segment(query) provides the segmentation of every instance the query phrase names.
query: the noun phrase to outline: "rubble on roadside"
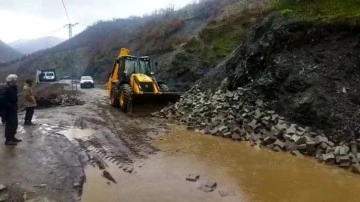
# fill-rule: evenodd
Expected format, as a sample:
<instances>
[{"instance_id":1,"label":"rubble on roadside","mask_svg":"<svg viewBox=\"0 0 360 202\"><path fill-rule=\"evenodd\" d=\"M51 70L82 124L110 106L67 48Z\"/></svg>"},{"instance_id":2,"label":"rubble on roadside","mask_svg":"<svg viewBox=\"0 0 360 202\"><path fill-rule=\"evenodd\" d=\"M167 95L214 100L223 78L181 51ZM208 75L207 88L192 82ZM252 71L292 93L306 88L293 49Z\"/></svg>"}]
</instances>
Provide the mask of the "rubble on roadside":
<instances>
[{"instance_id":1,"label":"rubble on roadside","mask_svg":"<svg viewBox=\"0 0 360 202\"><path fill-rule=\"evenodd\" d=\"M336 165L342 168L350 168L355 173L360 173L360 151L358 151L360 144L360 139L349 143L335 143L329 140L326 135L317 133L310 128L301 126L288 121L274 111L268 109L265 102L256 98L249 89L243 88L239 88L235 91L231 92L227 90L218 90L214 93L204 92L195 87L183 95L180 101L153 114L155 116L164 117L171 120L177 120L186 125L189 130L196 130L205 134L233 139L235 141L245 141L250 142L252 146L267 148L277 152L283 151L298 156L311 156L316 158L320 162Z\"/></svg>"},{"instance_id":2,"label":"rubble on roadside","mask_svg":"<svg viewBox=\"0 0 360 202\"><path fill-rule=\"evenodd\" d=\"M58 96L47 98L49 97L43 97L37 98L38 109L39 108L46 108L59 106L64 107L69 106L84 105L85 103L85 102L78 99L77 97L68 95L66 94L62 94L64 95L56 95Z\"/></svg>"},{"instance_id":3,"label":"rubble on roadside","mask_svg":"<svg viewBox=\"0 0 360 202\"><path fill-rule=\"evenodd\" d=\"M34 91L34 95L39 109L46 108L62 106L62 107L69 106L71 106L82 105L86 103L84 101L80 99L80 95L79 92L72 92L68 90L66 90L67 85L66 84L62 84L56 83L57 84L40 83L35 86L33 90ZM20 110L24 110L23 103L23 99L19 99L19 102ZM22 92L20 92L18 97L22 97Z\"/></svg>"}]
</instances>

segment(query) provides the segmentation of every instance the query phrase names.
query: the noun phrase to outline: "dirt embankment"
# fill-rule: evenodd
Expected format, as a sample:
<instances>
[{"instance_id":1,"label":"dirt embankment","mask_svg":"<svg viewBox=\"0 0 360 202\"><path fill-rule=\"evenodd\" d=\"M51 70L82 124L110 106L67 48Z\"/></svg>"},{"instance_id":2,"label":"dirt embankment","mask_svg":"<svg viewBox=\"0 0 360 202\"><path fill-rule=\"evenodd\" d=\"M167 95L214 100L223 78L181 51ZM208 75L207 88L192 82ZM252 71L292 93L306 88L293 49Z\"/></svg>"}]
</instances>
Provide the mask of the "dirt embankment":
<instances>
[{"instance_id":1,"label":"dirt embankment","mask_svg":"<svg viewBox=\"0 0 360 202\"><path fill-rule=\"evenodd\" d=\"M269 103L270 107L288 119L292 121L322 130L332 140L336 142L355 140L359 138L360 122L360 114L358 110L360 93L358 87L360 72L358 65L360 61L360 25L356 25L345 22L311 22L294 19L287 19L275 15L271 15L259 24L248 36L240 46L221 64L201 81L199 86L203 89L216 87L224 78L229 78L228 89L233 90L239 87L247 87L258 97Z\"/></svg>"},{"instance_id":2,"label":"dirt embankment","mask_svg":"<svg viewBox=\"0 0 360 202\"><path fill-rule=\"evenodd\" d=\"M74 95L81 93L79 92L72 92L68 90L69 86L68 84L56 83L40 83L35 85L33 89L33 93L36 98L37 104L37 108L45 108L59 106L66 106L83 105L85 102L76 98L79 96L71 96ZM19 105L20 109L24 109L23 103L22 90L21 85L19 85Z\"/></svg>"}]
</instances>

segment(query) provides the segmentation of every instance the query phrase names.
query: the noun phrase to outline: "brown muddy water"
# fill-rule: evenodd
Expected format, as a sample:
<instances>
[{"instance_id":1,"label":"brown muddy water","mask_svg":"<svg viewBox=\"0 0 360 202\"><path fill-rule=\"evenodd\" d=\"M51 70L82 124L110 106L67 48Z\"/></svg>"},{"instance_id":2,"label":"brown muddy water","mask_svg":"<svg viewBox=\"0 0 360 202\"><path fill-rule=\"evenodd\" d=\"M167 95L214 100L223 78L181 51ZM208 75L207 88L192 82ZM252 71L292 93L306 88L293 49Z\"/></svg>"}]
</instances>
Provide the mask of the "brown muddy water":
<instances>
[{"instance_id":1,"label":"brown muddy water","mask_svg":"<svg viewBox=\"0 0 360 202\"><path fill-rule=\"evenodd\" d=\"M346 202L359 201L360 177L347 171L318 163L314 159L303 157L295 157L286 153L278 153L251 147L246 143L241 143L188 131L184 129L177 129L172 134L164 136L153 143L163 151L145 160L137 161L134 167L136 174L128 174L110 163L107 169L119 183L109 185L101 175L102 171L97 168L89 167L86 171L87 180L84 186L82 201L86 202L105 201L113 202L117 201L150 202L169 201L174 202L191 201L231 201L282 202L302 202L306 201L323 202L336 202L341 201ZM211 193L205 193L197 189L202 182L209 179L215 180L218 184L217 188ZM201 179L197 182L186 182L185 177L190 173L199 173ZM219 190L236 191L236 196L220 197Z\"/></svg>"}]
</instances>

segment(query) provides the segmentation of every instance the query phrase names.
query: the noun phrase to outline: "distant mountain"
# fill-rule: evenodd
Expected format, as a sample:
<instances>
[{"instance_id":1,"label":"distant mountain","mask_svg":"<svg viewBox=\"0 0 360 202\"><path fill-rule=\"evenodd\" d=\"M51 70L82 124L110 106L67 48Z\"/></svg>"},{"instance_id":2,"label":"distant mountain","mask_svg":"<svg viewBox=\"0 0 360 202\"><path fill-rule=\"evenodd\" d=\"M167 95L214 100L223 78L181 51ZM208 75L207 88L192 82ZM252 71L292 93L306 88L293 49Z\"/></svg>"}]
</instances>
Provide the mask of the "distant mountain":
<instances>
[{"instance_id":1,"label":"distant mountain","mask_svg":"<svg viewBox=\"0 0 360 202\"><path fill-rule=\"evenodd\" d=\"M16 50L24 54L30 54L38 51L41 50L53 47L65 41L66 40L55 37L50 36L48 37L47 37L35 39L27 40L29 39L22 39L9 43L9 47L10 46Z\"/></svg>"},{"instance_id":2,"label":"distant mountain","mask_svg":"<svg viewBox=\"0 0 360 202\"><path fill-rule=\"evenodd\" d=\"M0 63L5 63L19 58L23 55L21 53L15 50L11 47L6 44L0 40Z\"/></svg>"}]
</instances>

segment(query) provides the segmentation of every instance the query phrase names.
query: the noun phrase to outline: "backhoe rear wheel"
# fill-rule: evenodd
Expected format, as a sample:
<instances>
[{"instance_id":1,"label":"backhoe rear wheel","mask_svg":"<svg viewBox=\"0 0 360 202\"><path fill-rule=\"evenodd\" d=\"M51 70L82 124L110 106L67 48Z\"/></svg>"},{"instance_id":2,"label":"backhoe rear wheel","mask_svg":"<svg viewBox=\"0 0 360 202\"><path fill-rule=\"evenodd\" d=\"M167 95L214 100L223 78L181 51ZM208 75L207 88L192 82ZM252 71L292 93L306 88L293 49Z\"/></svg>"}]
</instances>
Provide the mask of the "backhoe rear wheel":
<instances>
[{"instance_id":1,"label":"backhoe rear wheel","mask_svg":"<svg viewBox=\"0 0 360 202\"><path fill-rule=\"evenodd\" d=\"M165 84L159 84L159 87L162 92L169 92L169 89L167 85Z\"/></svg>"},{"instance_id":2,"label":"backhoe rear wheel","mask_svg":"<svg viewBox=\"0 0 360 202\"><path fill-rule=\"evenodd\" d=\"M118 91L116 87L113 87L111 92L110 103L113 107L118 108L119 108L120 104L119 106L119 98Z\"/></svg>"},{"instance_id":3,"label":"backhoe rear wheel","mask_svg":"<svg viewBox=\"0 0 360 202\"><path fill-rule=\"evenodd\" d=\"M128 108L131 96L131 88L129 84L124 84L121 86L119 100L120 109L124 112L126 113L128 110Z\"/></svg>"}]
</instances>

